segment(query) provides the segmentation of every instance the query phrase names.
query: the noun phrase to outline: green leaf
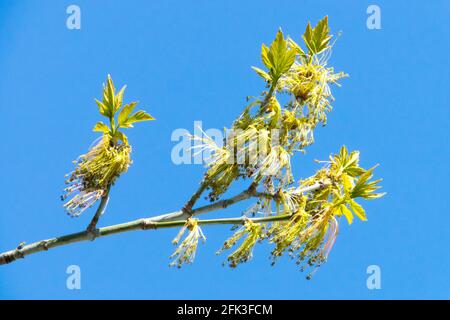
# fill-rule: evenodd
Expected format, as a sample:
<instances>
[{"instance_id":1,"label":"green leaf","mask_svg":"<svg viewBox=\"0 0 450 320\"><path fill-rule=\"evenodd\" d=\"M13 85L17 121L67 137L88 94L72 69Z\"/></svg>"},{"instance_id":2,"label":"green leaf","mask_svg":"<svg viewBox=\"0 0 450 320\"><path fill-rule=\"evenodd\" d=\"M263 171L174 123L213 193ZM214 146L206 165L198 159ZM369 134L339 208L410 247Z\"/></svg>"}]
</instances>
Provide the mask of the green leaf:
<instances>
[{"instance_id":1,"label":"green leaf","mask_svg":"<svg viewBox=\"0 0 450 320\"><path fill-rule=\"evenodd\" d=\"M367 219L364 208L363 207L353 200L349 200L348 204L349 202L350 207L357 217L361 219L363 221L367 221Z\"/></svg>"},{"instance_id":2,"label":"green leaf","mask_svg":"<svg viewBox=\"0 0 450 320\"><path fill-rule=\"evenodd\" d=\"M339 208L340 212L345 216L347 220L349 225L351 225L353 221L353 215L349 209L344 205L340 205Z\"/></svg>"},{"instance_id":3,"label":"green leaf","mask_svg":"<svg viewBox=\"0 0 450 320\"><path fill-rule=\"evenodd\" d=\"M252 69L260 76L265 80L268 81L272 80L271 79L270 75L261 69L256 67L252 66Z\"/></svg>"},{"instance_id":4,"label":"green leaf","mask_svg":"<svg viewBox=\"0 0 450 320\"><path fill-rule=\"evenodd\" d=\"M280 29L277 33L275 40L271 43L270 48L263 44L262 46L261 53L262 60L264 64L269 70L269 74L272 81L277 81L280 76L287 72L295 61L296 54L296 50L288 46L286 39L285 39L281 30ZM258 70L255 69L256 72L266 79L265 74L261 74Z\"/></svg>"},{"instance_id":5,"label":"green leaf","mask_svg":"<svg viewBox=\"0 0 450 320\"><path fill-rule=\"evenodd\" d=\"M93 129L94 132L100 132L107 133L111 130L110 129L107 125L100 121L101 122L97 122Z\"/></svg>"},{"instance_id":6,"label":"green leaf","mask_svg":"<svg viewBox=\"0 0 450 320\"><path fill-rule=\"evenodd\" d=\"M270 60L272 64L275 69L279 69L280 61L282 61L287 49L287 43L285 39L281 30L281 28L277 33L275 38L273 42L272 42L270 46L270 50L268 55Z\"/></svg>"},{"instance_id":7,"label":"green leaf","mask_svg":"<svg viewBox=\"0 0 450 320\"><path fill-rule=\"evenodd\" d=\"M306 56L306 55L303 49L292 39L288 38L288 42L289 46L293 48L296 52L298 54L302 56L302 57Z\"/></svg>"},{"instance_id":8,"label":"green leaf","mask_svg":"<svg viewBox=\"0 0 450 320\"><path fill-rule=\"evenodd\" d=\"M291 50L287 51L283 60L280 64L279 68L280 75L285 73L285 72L289 71L291 67L295 61L296 53L292 48Z\"/></svg>"},{"instance_id":9,"label":"green leaf","mask_svg":"<svg viewBox=\"0 0 450 320\"><path fill-rule=\"evenodd\" d=\"M126 88L126 85L121 88L121 89L115 97L114 109L114 113L118 111L121 107L123 102L123 98L124 92Z\"/></svg>"},{"instance_id":10,"label":"green leaf","mask_svg":"<svg viewBox=\"0 0 450 320\"><path fill-rule=\"evenodd\" d=\"M133 127L132 123L140 122L144 121L155 120L153 117L144 111L142 110L140 110L138 111L129 117L122 123L121 127L125 128L129 128Z\"/></svg>"},{"instance_id":11,"label":"green leaf","mask_svg":"<svg viewBox=\"0 0 450 320\"><path fill-rule=\"evenodd\" d=\"M371 193L373 192L380 188L380 187L376 185L382 180L379 180L369 181L373 176L373 170L377 167L375 166L374 166L361 175L359 177L351 193L351 197L354 198L359 197L368 198L379 197L378 195Z\"/></svg>"},{"instance_id":12,"label":"green leaf","mask_svg":"<svg viewBox=\"0 0 450 320\"><path fill-rule=\"evenodd\" d=\"M264 44L263 43L261 50L261 57L264 64L267 68L268 70L272 70L274 67L269 59L268 54L269 56L269 48Z\"/></svg>"},{"instance_id":13,"label":"green leaf","mask_svg":"<svg viewBox=\"0 0 450 320\"><path fill-rule=\"evenodd\" d=\"M103 103L96 99L95 100L95 101L98 106L100 114L108 118L112 117L111 116L109 108Z\"/></svg>"},{"instance_id":14,"label":"green leaf","mask_svg":"<svg viewBox=\"0 0 450 320\"><path fill-rule=\"evenodd\" d=\"M331 38L330 31L328 24L328 18L326 15L322 20L321 19L313 29L309 22L307 26L305 32L303 36L304 41L309 51L310 55L318 54L329 48L329 43Z\"/></svg>"},{"instance_id":15,"label":"green leaf","mask_svg":"<svg viewBox=\"0 0 450 320\"><path fill-rule=\"evenodd\" d=\"M289 50L287 46L287 42L285 39L281 30L279 30L274 41L272 42L268 56L271 61L274 68L274 74L277 78L289 70L295 60L295 51L291 49Z\"/></svg>"},{"instance_id":16,"label":"green leaf","mask_svg":"<svg viewBox=\"0 0 450 320\"><path fill-rule=\"evenodd\" d=\"M107 79L106 92L107 99L108 98L109 103L114 103L115 97L115 89L112 78L108 73Z\"/></svg>"},{"instance_id":17,"label":"green leaf","mask_svg":"<svg viewBox=\"0 0 450 320\"><path fill-rule=\"evenodd\" d=\"M118 118L118 122L119 126L122 126L126 121L129 117L129 116L132 112L137 104L137 102L131 102L123 107L123 108L119 114Z\"/></svg>"},{"instance_id":18,"label":"green leaf","mask_svg":"<svg viewBox=\"0 0 450 320\"><path fill-rule=\"evenodd\" d=\"M110 116L113 116L115 112L115 88L111 77L108 73L107 80L107 82L105 87L103 96L104 102L103 100L104 105L108 107Z\"/></svg>"},{"instance_id":19,"label":"green leaf","mask_svg":"<svg viewBox=\"0 0 450 320\"><path fill-rule=\"evenodd\" d=\"M347 174L343 173L342 174L342 181L344 188L346 194L350 193L352 189L352 180Z\"/></svg>"},{"instance_id":20,"label":"green leaf","mask_svg":"<svg viewBox=\"0 0 450 320\"><path fill-rule=\"evenodd\" d=\"M349 156L347 160L346 159L346 163L345 167L347 168L353 166L357 166L359 161L359 157L360 155L359 151L352 151Z\"/></svg>"},{"instance_id":21,"label":"green leaf","mask_svg":"<svg viewBox=\"0 0 450 320\"><path fill-rule=\"evenodd\" d=\"M367 171L364 169L356 166L353 166L346 168L345 171L348 175L354 178L355 178L365 173Z\"/></svg>"},{"instance_id":22,"label":"green leaf","mask_svg":"<svg viewBox=\"0 0 450 320\"><path fill-rule=\"evenodd\" d=\"M348 153L348 151L345 145L343 145L340 150L340 157L342 162L343 162L347 159Z\"/></svg>"}]
</instances>

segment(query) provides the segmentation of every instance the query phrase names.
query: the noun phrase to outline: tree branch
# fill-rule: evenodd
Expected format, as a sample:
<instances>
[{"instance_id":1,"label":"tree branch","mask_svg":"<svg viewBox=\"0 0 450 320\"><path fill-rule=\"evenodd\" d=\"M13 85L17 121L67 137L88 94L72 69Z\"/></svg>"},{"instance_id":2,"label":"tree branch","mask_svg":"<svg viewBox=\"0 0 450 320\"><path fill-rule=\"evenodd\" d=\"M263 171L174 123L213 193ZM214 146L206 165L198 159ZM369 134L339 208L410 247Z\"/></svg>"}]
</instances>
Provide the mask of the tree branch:
<instances>
[{"instance_id":1,"label":"tree branch","mask_svg":"<svg viewBox=\"0 0 450 320\"><path fill-rule=\"evenodd\" d=\"M93 240L97 237L103 237L115 234L138 230L144 230L175 227L184 225L186 219L193 215L197 215L227 208L229 206L238 202L254 197L272 197L272 195L249 190L246 190L231 198L223 200L192 210L191 214L181 210L171 213L148 218L144 218L120 224L105 227L95 230L95 237L92 236L92 231L87 230L80 232L39 241L26 245L20 245L15 249L0 254L0 265L9 264L28 255L73 243ZM246 218L245 216L237 218L202 220L197 221L200 225L223 224L239 224L244 222ZM291 215L280 215L276 216L249 219L255 222L261 223L279 220L287 220ZM302 189L297 192L301 193L310 192L324 187L325 185L321 183L317 183L313 185Z\"/></svg>"}]
</instances>

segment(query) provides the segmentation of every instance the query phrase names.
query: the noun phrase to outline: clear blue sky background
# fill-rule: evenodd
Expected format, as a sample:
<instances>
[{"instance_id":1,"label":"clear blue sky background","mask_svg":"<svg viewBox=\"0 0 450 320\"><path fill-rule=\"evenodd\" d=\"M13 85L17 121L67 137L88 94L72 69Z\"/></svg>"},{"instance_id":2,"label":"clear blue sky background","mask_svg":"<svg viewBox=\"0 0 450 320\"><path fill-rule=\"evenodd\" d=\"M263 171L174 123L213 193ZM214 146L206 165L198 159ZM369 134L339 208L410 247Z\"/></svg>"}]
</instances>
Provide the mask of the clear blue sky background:
<instances>
[{"instance_id":1,"label":"clear blue sky background","mask_svg":"<svg viewBox=\"0 0 450 320\"><path fill-rule=\"evenodd\" d=\"M236 298L299 299L322 298L450 298L449 246L450 240L450 220L448 200L449 164L449 108L448 103L450 4L446 1L375 1L382 9L382 30L367 30L366 23L368 1L90 1L76 0L82 11L82 30L67 30L66 9L71 1L1 1L0 6L0 112L1 116L0 163L0 252L24 242L82 230L89 221L93 210L78 219L68 219L59 200L65 173L72 169L71 161L85 150L98 135L90 130L99 117L93 99L101 95L101 85L109 72L118 86L127 83L126 100L136 99L157 118L156 122L138 125L128 133L133 146L134 164L114 187L108 211L101 221L102 226L179 209L196 188L204 170L198 165L175 166L171 160L171 132L178 127L193 130L193 120L202 120L205 129L228 126L245 105L245 96L259 94L264 85L249 67L260 64L260 45L271 41L278 27L298 40L307 22L329 15L333 32L343 31L330 61L337 69L348 72L351 77L342 81L343 88L334 90L336 102L327 127L317 129L316 142L305 156L298 154L293 162L296 177L307 177L316 169L313 159L324 159L343 144L361 151L363 166L381 163L376 175L384 178L383 186L388 195L379 201L364 203L370 221L341 226L341 232L328 261L309 282L288 258L271 268L268 258L269 245L257 245L254 260L234 270L220 266L226 256L215 256L214 252L230 233L228 226L204 229L208 243L200 247L195 264L179 270L168 267L168 257L174 249L170 242L178 230L134 232L52 250L0 268L0 298L83 298ZM82 290L66 290L66 268L73 264L80 265L82 273ZM382 272L382 290L366 289L366 267L373 264L380 265ZM227 210L229 215L238 215L243 206Z\"/></svg>"}]
</instances>

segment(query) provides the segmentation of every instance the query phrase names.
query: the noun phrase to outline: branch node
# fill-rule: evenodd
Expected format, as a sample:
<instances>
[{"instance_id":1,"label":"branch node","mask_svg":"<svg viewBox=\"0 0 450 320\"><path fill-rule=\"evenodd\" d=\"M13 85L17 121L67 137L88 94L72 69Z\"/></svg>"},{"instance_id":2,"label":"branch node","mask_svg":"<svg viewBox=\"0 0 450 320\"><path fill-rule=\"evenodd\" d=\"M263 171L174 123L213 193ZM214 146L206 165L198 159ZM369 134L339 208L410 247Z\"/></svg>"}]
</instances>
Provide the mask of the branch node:
<instances>
[{"instance_id":1,"label":"branch node","mask_svg":"<svg viewBox=\"0 0 450 320\"><path fill-rule=\"evenodd\" d=\"M99 230L97 229L90 230L89 227L86 231L88 236L90 237L90 241L93 241L100 236Z\"/></svg>"},{"instance_id":2,"label":"branch node","mask_svg":"<svg viewBox=\"0 0 450 320\"><path fill-rule=\"evenodd\" d=\"M48 243L49 245L49 241L48 240L44 240L42 241L41 241L40 245L42 245L42 246L46 252L47 251L49 250Z\"/></svg>"},{"instance_id":3,"label":"branch node","mask_svg":"<svg viewBox=\"0 0 450 320\"><path fill-rule=\"evenodd\" d=\"M152 221L147 221L149 220L145 219L141 222L141 229L143 230L156 229L156 223Z\"/></svg>"},{"instance_id":4,"label":"branch node","mask_svg":"<svg viewBox=\"0 0 450 320\"><path fill-rule=\"evenodd\" d=\"M233 202L228 199L224 200L223 200L222 204L222 208L224 209L228 207L228 206Z\"/></svg>"},{"instance_id":5,"label":"branch node","mask_svg":"<svg viewBox=\"0 0 450 320\"><path fill-rule=\"evenodd\" d=\"M19 250L23 249L23 247L24 247L26 243L25 242L21 242L21 244L20 242L16 249Z\"/></svg>"},{"instance_id":6,"label":"branch node","mask_svg":"<svg viewBox=\"0 0 450 320\"><path fill-rule=\"evenodd\" d=\"M16 248L11 256L12 260L9 262L11 262L17 259L24 259L25 257L23 253L20 248L19 250L17 247L17 250Z\"/></svg>"},{"instance_id":7,"label":"branch node","mask_svg":"<svg viewBox=\"0 0 450 320\"><path fill-rule=\"evenodd\" d=\"M193 215L193 211L192 209L193 205L190 200L181 210L183 213L188 215L191 216Z\"/></svg>"},{"instance_id":8,"label":"branch node","mask_svg":"<svg viewBox=\"0 0 450 320\"><path fill-rule=\"evenodd\" d=\"M245 192L250 195L253 196L255 196L257 194L256 189L257 185L256 187L256 184L252 183L249 187Z\"/></svg>"}]
</instances>

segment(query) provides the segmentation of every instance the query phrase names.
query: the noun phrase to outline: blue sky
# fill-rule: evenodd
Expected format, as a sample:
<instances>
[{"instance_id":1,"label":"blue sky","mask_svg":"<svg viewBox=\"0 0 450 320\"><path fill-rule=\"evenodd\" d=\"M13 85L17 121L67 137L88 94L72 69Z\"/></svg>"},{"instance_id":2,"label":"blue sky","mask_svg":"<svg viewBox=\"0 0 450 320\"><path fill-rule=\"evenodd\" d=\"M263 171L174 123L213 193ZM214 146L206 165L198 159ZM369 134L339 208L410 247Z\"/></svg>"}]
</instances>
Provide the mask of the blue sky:
<instances>
[{"instance_id":1,"label":"blue sky","mask_svg":"<svg viewBox=\"0 0 450 320\"><path fill-rule=\"evenodd\" d=\"M1 1L0 6L0 109L2 128L0 167L0 251L11 249L23 241L30 242L83 229L89 222L93 210L78 219L68 219L59 201L65 173L71 170L71 161L85 150L98 135L90 130L99 117L93 98L101 96L101 85L110 72L118 86L127 83L126 100L138 99L145 109L157 118L155 122L138 125L128 133L133 149L134 164L113 188L107 214L102 217L102 226L179 209L196 188L203 172L200 165L174 165L171 160L171 132L178 127L193 130L194 120L201 120L205 129L227 127L243 108L246 96L259 94L264 85L249 67L260 64L260 44L271 42L278 27L298 40L308 22L329 15L332 31L342 31L329 63L350 75L334 93L336 101L327 126L316 130L316 142L305 155L296 155L293 165L297 177L308 177L317 167L312 160L326 158L343 144L361 151L362 165L381 164L375 175L384 179L383 186L388 195L381 200L364 203L369 220L348 226L342 222L339 238L327 262L309 282L289 259L282 259L275 267L269 266L269 245L256 245L254 260L236 269L221 266L225 257L213 254L230 232L228 227L212 227L204 230L209 241L199 249L195 264L179 270L168 267L172 239L178 230L169 230L128 233L52 250L0 268L0 299L30 298L83 299L103 298L170 299L224 298L235 299L341 299L450 298L449 252L450 222L448 197L449 159L449 117L448 100L450 6L447 1L309 1L143 1ZM369 30L366 26L366 7L375 3L381 8L382 30ZM79 265L82 273L82 290L68 290L66 268L70 265ZM67 30L66 9L71 3L81 7L81 30ZM366 267L380 265L382 286L381 290L367 290ZM238 215L243 206L227 210L229 215Z\"/></svg>"}]
</instances>

